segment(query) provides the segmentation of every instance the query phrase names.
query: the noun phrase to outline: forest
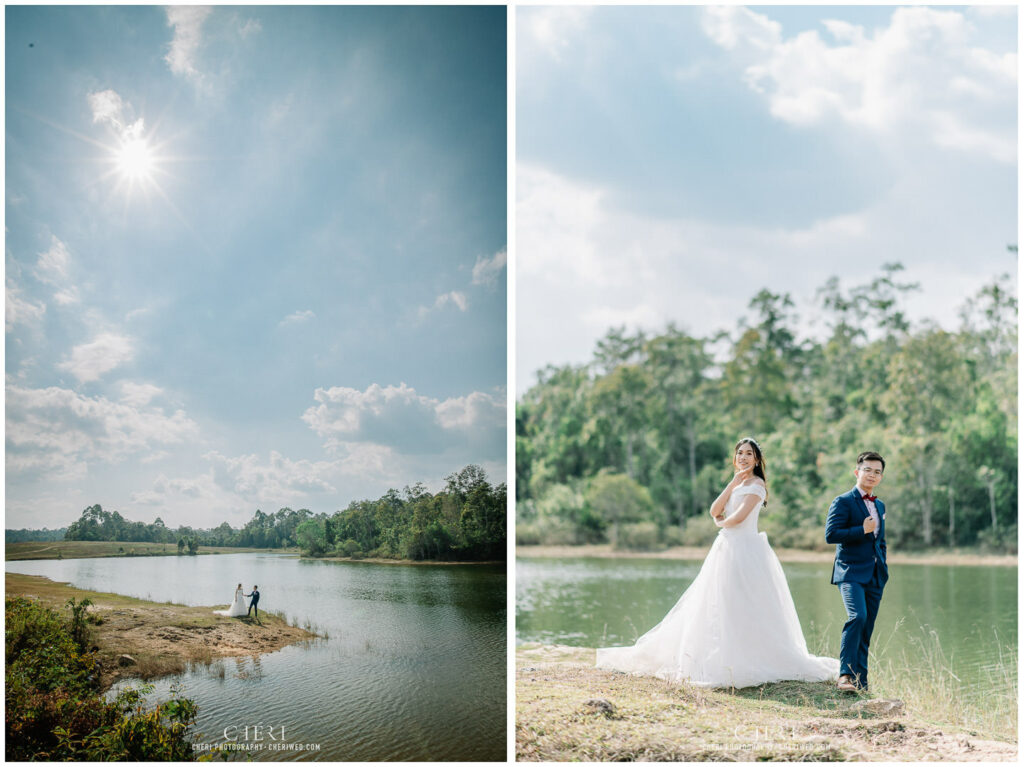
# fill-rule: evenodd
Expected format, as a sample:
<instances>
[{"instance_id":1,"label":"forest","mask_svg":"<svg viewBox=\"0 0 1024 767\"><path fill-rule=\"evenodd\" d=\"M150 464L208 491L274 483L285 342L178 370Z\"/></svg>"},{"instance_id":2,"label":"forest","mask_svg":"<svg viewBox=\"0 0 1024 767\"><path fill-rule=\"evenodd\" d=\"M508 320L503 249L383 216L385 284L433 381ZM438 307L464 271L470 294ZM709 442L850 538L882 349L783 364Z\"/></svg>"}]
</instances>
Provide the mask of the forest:
<instances>
[{"instance_id":1,"label":"forest","mask_svg":"<svg viewBox=\"0 0 1024 767\"><path fill-rule=\"evenodd\" d=\"M447 477L444 490L432 495L421 482L400 492L393 489L377 500L352 501L346 509L330 515L302 509L283 508L270 515L258 509L251 520L238 530L225 522L211 529L197 529L189 526L169 527L159 517L149 524L124 518L118 511L106 511L98 504L86 508L78 519L66 528L64 540L177 543L180 552L196 553L199 545L214 546L270 548L301 547L306 554L317 556L332 555L423 560L427 559L504 560L506 552L506 491L504 483L492 487L480 466L470 465Z\"/></svg>"},{"instance_id":2,"label":"forest","mask_svg":"<svg viewBox=\"0 0 1024 767\"><path fill-rule=\"evenodd\" d=\"M832 498L853 487L856 455L874 449L886 458L886 472L878 494L886 502L888 543L902 548L967 547L1016 552L1017 533L1017 306L1015 284L1007 274L993 280L959 307L943 307L956 331L907 320L903 302L920 286L901 281L901 264L888 264L862 284L846 289L833 277L819 289L809 317L800 317L790 294L761 290L749 302L750 317L705 338L691 335L673 325L653 335L613 327L598 343L589 364L546 367L516 406L516 544L612 543L617 548L648 549L671 545L706 545L718 531L706 514L711 503L732 476L731 453L738 438L752 435L764 449L770 498L759 523L774 545L824 550L824 519Z\"/></svg>"},{"instance_id":3,"label":"forest","mask_svg":"<svg viewBox=\"0 0 1024 767\"><path fill-rule=\"evenodd\" d=\"M493 561L506 559L506 530L507 504L505 484L490 486L481 467L471 465L446 478L446 488L436 494L429 494L422 485L404 489L402 493L392 490L377 500L354 502L346 509L331 516L319 515L302 523L296 533L304 552L313 556L339 556L429 560Z\"/></svg>"}]
</instances>

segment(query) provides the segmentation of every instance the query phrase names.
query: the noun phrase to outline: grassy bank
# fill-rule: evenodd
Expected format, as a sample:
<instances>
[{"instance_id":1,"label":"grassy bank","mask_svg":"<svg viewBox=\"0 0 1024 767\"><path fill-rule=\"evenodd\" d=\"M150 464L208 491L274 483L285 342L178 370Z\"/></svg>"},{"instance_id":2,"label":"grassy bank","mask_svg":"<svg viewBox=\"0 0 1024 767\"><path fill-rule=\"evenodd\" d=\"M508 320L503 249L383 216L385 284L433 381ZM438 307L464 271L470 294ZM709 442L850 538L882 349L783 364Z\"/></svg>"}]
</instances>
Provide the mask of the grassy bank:
<instances>
[{"instance_id":1,"label":"grassy bank","mask_svg":"<svg viewBox=\"0 0 1024 767\"><path fill-rule=\"evenodd\" d=\"M852 705L863 698L839 693L831 683L786 682L733 691L709 690L593 668L594 649L525 645L516 648L516 753L520 761L840 761L1016 761L1016 681L1011 704L997 712L972 712L983 722L995 728L985 731L943 720L949 713L947 702L906 668L876 669L873 697L895 698L889 691L894 674L905 674L903 711L890 713L858 712Z\"/></svg>"},{"instance_id":2,"label":"grassy bank","mask_svg":"<svg viewBox=\"0 0 1024 767\"><path fill-rule=\"evenodd\" d=\"M178 556L177 544L106 541L53 541L51 542L25 542L5 544L5 558L9 561L42 559L110 557L125 556ZM282 549L265 549L238 547L213 547L199 546L198 555L256 552L275 553L298 553L298 548Z\"/></svg>"},{"instance_id":3,"label":"grassy bank","mask_svg":"<svg viewBox=\"0 0 1024 767\"><path fill-rule=\"evenodd\" d=\"M561 558L584 557L619 558L688 559L703 559L711 546L697 547L673 547L656 551L633 551L613 549L610 544L572 545L516 545L516 557L536 557ZM907 552L889 551L887 560L889 564L972 565L983 565L1016 567L1018 563L1017 555L989 554L977 550L961 549L934 549L932 550ZM773 549L781 562L812 562L831 563L834 559L834 547L827 550L818 551L798 549Z\"/></svg>"},{"instance_id":4,"label":"grassy bank","mask_svg":"<svg viewBox=\"0 0 1024 767\"><path fill-rule=\"evenodd\" d=\"M106 690L119 678L149 679L182 672L193 666L208 664L219 658L260 654L275 651L290 644L317 638L312 631L287 624L280 616L260 610L260 620L227 617L213 614L214 607L193 607L148 601L111 593L79 589L44 577L6 573L6 595L28 597L43 605L66 611L64 606L70 597L76 600L89 599L90 646L96 648L97 673L102 690ZM132 656L134 663L123 665L119 659L123 655Z\"/></svg>"}]
</instances>

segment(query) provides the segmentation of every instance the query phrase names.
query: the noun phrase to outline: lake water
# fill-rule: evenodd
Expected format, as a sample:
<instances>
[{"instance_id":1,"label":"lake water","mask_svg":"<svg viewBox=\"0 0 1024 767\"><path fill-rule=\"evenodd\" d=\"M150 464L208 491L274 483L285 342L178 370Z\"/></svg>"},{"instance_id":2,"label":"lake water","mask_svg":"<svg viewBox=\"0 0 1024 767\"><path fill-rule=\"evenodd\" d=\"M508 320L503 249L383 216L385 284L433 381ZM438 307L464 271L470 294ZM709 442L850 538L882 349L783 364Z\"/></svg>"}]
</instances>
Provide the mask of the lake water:
<instances>
[{"instance_id":1,"label":"lake water","mask_svg":"<svg viewBox=\"0 0 1024 767\"><path fill-rule=\"evenodd\" d=\"M195 729L203 743L222 743L224 728L259 724L285 728L285 741L294 744L319 744L321 750L252 752L253 759L358 761L403 760L506 760L506 576L504 566L393 565L305 560L283 555L249 553L192 557L108 558L7 562L6 571L39 575L84 588L191 605L228 605L237 582L260 584L261 608L284 613L300 626L307 621L326 630L330 638L254 658L225 659L223 679L211 667L156 682L155 696L166 697L172 682L179 681L201 709Z\"/></svg>"},{"instance_id":2,"label":"lake water","mask_svg":"<svg viewBox=\"0 0 1024 767\"><path fill-rule=\"evenodd\" d=\"M918 668L937 641L954 673L960 678L964 696L983 696L993 691L1007 672L1016 680L1017 620L1017 568L1011 567L912 565L892 565L872 638L872 651L882 658L906 658L911 667ZM589 558L561 559L519 558L516 567L516 635L519 642L557 643L583 647L627 645L660 621L699 572L701 561ZM836 587L830 584L831 563L782 563L810 650L838 658L840 631L847 617Z\"/></svg>"}]
</instances>

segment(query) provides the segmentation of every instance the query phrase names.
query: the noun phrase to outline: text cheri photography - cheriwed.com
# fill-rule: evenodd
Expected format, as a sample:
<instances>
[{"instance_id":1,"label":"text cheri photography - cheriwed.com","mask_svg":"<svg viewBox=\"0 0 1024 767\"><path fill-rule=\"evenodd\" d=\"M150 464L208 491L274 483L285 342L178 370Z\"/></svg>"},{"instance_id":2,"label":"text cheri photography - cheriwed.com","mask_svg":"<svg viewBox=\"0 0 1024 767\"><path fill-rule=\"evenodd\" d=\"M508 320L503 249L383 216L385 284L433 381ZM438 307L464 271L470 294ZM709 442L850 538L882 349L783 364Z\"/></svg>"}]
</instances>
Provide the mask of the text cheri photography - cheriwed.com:
<instances>
[{"instance_id":1,"label":"text cheri photography - cheriwed.com","mask_svg":"<svg viewBox=\"0 0 1024 767\"><path fill-rule=\"evenodd\" d=\"M506 761L507 753L506 491L507 349L507 8L499 6L8 6L5 10L6 118L6 759L14 761L187 761L202 759L357 761Z\"/></svg>"}]
</instances>

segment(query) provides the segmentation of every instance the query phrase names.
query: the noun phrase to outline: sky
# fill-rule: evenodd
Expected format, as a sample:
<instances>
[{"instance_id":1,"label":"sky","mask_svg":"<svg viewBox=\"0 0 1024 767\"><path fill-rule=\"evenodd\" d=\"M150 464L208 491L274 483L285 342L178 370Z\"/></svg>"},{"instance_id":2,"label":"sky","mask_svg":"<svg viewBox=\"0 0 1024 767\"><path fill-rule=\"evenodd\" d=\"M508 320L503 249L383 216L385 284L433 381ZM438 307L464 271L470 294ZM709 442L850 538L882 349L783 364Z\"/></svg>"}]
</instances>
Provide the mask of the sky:
<instances>
[{"instance_id":1,"label":"sky","mask_svg":"<svg viewBox=\"0 0 1024 767\"><path fill-rule=\"evenodd\" d=\"M301 508L328 513L419 481L440 490L446 476L470 463L481 464L494 484L506 480L506 11L500 7L8 7L6 11L6 365L6 527L61 527L95 502L132 520L202 527L245 524L258 509Z\"/></svg>"},{"instance_id":2,"label":"sky","mask_svg":"<svg viewBox=\"0 0 1024 767\"><path fill-rule=\"evenodd\" d=\"M615 325L657 333L670 323L697 336L736 328L761 288L793 297L802 335L814 335L822 324L814 293L834 275L844 290L870 282L887 262L903 263L902 279L922 286L904 302L910 319L953 329L964 300L1005 273L1015 291L1017 227L1017 20L1015 7L718 6L708 7L520 7L516 24L516 390L521 396L544 366L590 362L596 341Z\"/></svg>"}]
</instances>

